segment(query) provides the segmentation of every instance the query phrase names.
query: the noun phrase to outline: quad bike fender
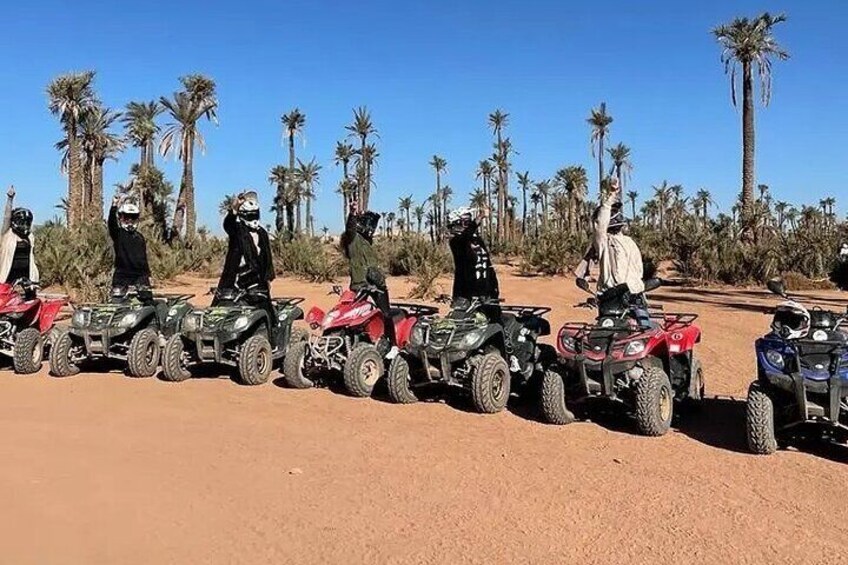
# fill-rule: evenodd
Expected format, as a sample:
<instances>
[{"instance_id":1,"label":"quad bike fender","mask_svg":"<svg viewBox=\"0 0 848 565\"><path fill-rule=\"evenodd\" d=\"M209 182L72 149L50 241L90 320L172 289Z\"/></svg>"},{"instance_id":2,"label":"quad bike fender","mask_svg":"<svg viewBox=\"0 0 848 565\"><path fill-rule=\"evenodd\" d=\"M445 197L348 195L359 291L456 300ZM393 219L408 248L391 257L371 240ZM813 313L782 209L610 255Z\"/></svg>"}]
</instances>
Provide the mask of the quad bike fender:
<instances>
[{"instance_id":1,"label":"quad bike fender","mask_svg":"<svg viewBox=\"0 0 848 565\"><path fill-rule=\"evenodd\" d=\"M383 336L385 332L385 326L383 318L379 311L375 310L364 325L365 332L372 343L377 343Z\"/></svg>"},{"instance_id":2,"label":"quad bike fender","mask_svg":"<svg viewBox=\"0 0 848 565\"><path fill-rule=\"evenodd\" d=\"M39 321L38 323L39 331L43 334L47 333L54 325L57 316L61 309L65 304L65 300L49 300L43 302L39 314Z\"/></svg>"},{"instance_id":3,"label":"quad bike fender","mask_svg":"<svg viewBox=\"0 0 848 565\"><path fill-rule=\"evenodd\" d=\"M233 334L242 335L252 335L260 330L267 330L269 323L268 314L263 310L255 310L242 316L247 316L248 322L244 329L236 330L234 327L230 328Z\"/></svg>"},{"instance_id":4,"label":"quad bike fender","mask_svg":"<svg viewBox=\"0 0 848 565\"><path fill-rule=\"evenodd\" d=\"M689 326L681 329L672 331L667 334L666 341L666 345L669 355L676 355L687 352L692 350L696 344L700 342L701 338L701 333L700 328L693 326Z\"/></svg>"},{"instance_id":5,"label":"quad bike fender","mask_svg":"<svg viewBox=\"0 0 848 565\"><path fill-rule=\"evenodd\" d=\"M483 329L481 333L481 337L471 349L496 348L502 355L506 352L504 332L502 327L498 325L490 324Z\"/></svg>"},{"instance_id":6,"label":"quad bike fender","mask_svg":"<svg viewBox=\"0 0 848 565\"><path fill-rule=\"evenodd\" d=\"M312 329L316 329L320 327L323 323L326 316L325 312L317 306L313 306L309 311L306 316L306 322Z\"/></svg>"},{"instance_id":7,"label":"quad bike fender","mask_svg":"<svg viewBox=\"0 0 848 565\"><path fill-rule=\"evenodd\" d=\"M406 317L394 325L399 348L405 347L409 342L412 330L417 322L417 318L411 317Z\"/></svg>"}]
</instances>

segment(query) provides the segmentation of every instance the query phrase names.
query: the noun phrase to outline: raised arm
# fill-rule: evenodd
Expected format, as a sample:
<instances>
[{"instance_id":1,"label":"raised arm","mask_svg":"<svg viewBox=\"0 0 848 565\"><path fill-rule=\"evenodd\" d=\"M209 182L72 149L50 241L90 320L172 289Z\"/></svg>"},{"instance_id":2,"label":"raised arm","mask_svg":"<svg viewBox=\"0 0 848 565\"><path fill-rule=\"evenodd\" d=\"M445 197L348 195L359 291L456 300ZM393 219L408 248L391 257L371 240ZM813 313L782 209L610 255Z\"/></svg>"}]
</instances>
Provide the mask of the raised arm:
<instances>
[{"instance_id":1,"label":"raised arm","mask_svg":"<svg viewBox=\"0 0 848 565\"><path fill-rule=\"evenodd\" d=\"M4 234L10 230L11 226L11 216L14 205L15 189L11 185L7 193L7 200L4 212L2 224L2 228L0 231L0 233Z\"/></svg>"},{"instance_id":2,"label":"raised arm","mask_svg":"<svg viewBox=\"0 0 848 565\"><path fill-rule=\"evenodd\" d=\"M118 221L117 215L118 207L117 196L113 201L109 211L108 220L107 219L108 230L111 238L114 239L118 233L120 228Z\"/></svg>"}]
</instances>

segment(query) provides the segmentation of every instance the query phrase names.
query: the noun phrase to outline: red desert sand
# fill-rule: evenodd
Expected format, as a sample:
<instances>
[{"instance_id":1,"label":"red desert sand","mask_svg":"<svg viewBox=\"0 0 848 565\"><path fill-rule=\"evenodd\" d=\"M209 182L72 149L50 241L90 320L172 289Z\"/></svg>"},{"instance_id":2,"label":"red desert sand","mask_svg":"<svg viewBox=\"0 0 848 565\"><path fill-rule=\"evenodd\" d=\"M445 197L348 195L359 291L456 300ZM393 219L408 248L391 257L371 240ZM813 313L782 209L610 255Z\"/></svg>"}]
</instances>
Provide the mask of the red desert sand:
<instances>
[{"instance_id":1,"label":"red desert sand","mask_svg":"<svg viewBox=\"0 0 848 565\"><path fill-rule=\"evenodd\" d=\"M0 561L7 563L439 563L839 563L848 555L848 450L838 445L808 453L787 450L769 458L748 455L744 443L745 389L754 376L753 340L769 326L768 307L777 302L766 291L662 288L651 297L669 311L697 312L704 336L698 350L707 372L707 398L700 412L686 417L664 438L638 437L631 423L613 418L558 427L541 424L527 405L489 417L438 401L399 407L380 400L358 400L327 390L291 390L275 385L241 387L226 379L199 378L179 384L126 378L118 371L59 379L49 377L46 367L35 377L0 372ZM585 297L567 278L520 278L502 274L502 293L509 301L553 306L552 325L591 318L593 312L573 307ZM308 304L331 305L330 286L280 280L274 284L276 294L305 296ZM805 293L832 307L843 308L846 300L836 292ZM204 292L210 282L194 279L173 290ZM404 297L410 284L400 279L390 281L394 298Z\"/></svg>"}]
</instances>

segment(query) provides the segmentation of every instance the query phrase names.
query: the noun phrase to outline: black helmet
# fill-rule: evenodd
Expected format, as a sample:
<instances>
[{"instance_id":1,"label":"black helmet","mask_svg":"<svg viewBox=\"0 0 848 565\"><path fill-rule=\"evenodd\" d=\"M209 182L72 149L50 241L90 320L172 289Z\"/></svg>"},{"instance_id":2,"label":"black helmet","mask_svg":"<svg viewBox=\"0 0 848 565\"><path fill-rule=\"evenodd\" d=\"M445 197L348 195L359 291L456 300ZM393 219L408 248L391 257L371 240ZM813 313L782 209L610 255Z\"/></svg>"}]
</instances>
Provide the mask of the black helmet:
<instances>
[{"instance_id":1,"label":"black helmet","mask_svg":"<svg viewBox=\"0 0 848 565\"><path fill-rule=\"evenodd\" d=\"M21 238L28 238L30 234L33 220L33 215L31 211L25 208L17 208L12 211L10 223L12 231Z\"/></svg>"},{"instance_id":2,"label":"black helmet","mask_svg":"<svg viewBox=\"0 0 848 565\"><path fill-rule=\"evenodd\" d=\"M623 206L622 202L619 201L612 203L611 208L610 221L607 230L608 233L618 233L627 223L623 210ZM595 209L593 216L593 221L597 221L601 208L600 206Z\"/></svg>"},{"instance_id":3,"label":"black helmet","mask_svg":"<svg viewBox=\"0 0 848 565\"><path fill-rule=\"evenodd\" d=\"M354 219L355 229L362 236L369 240L373 238L373 236L376 231L381 215L375 212L369 211L365 211L365 212L355 215Z\"/></svg>"}]
</instances>

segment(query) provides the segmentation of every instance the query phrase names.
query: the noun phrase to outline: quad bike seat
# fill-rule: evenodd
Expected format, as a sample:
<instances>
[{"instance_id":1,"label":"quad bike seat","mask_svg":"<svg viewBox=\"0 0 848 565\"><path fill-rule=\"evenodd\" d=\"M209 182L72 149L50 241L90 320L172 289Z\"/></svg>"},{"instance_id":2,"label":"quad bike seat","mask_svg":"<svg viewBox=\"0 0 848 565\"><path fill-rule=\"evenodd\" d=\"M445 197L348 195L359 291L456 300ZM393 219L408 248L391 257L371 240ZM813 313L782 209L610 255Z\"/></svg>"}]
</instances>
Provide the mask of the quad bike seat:
<instances>
[{"instance_id":1,"label":"quad bike seat","mask_svg":"<svg viewBox=\"0 0 848 565\"><path fill-rule=\"evenodd\" d=\"M390 308L389 315L393 323L398 323L403 320L407 317L407 311L401 308Z\"/></svg>"}]
</instances>

